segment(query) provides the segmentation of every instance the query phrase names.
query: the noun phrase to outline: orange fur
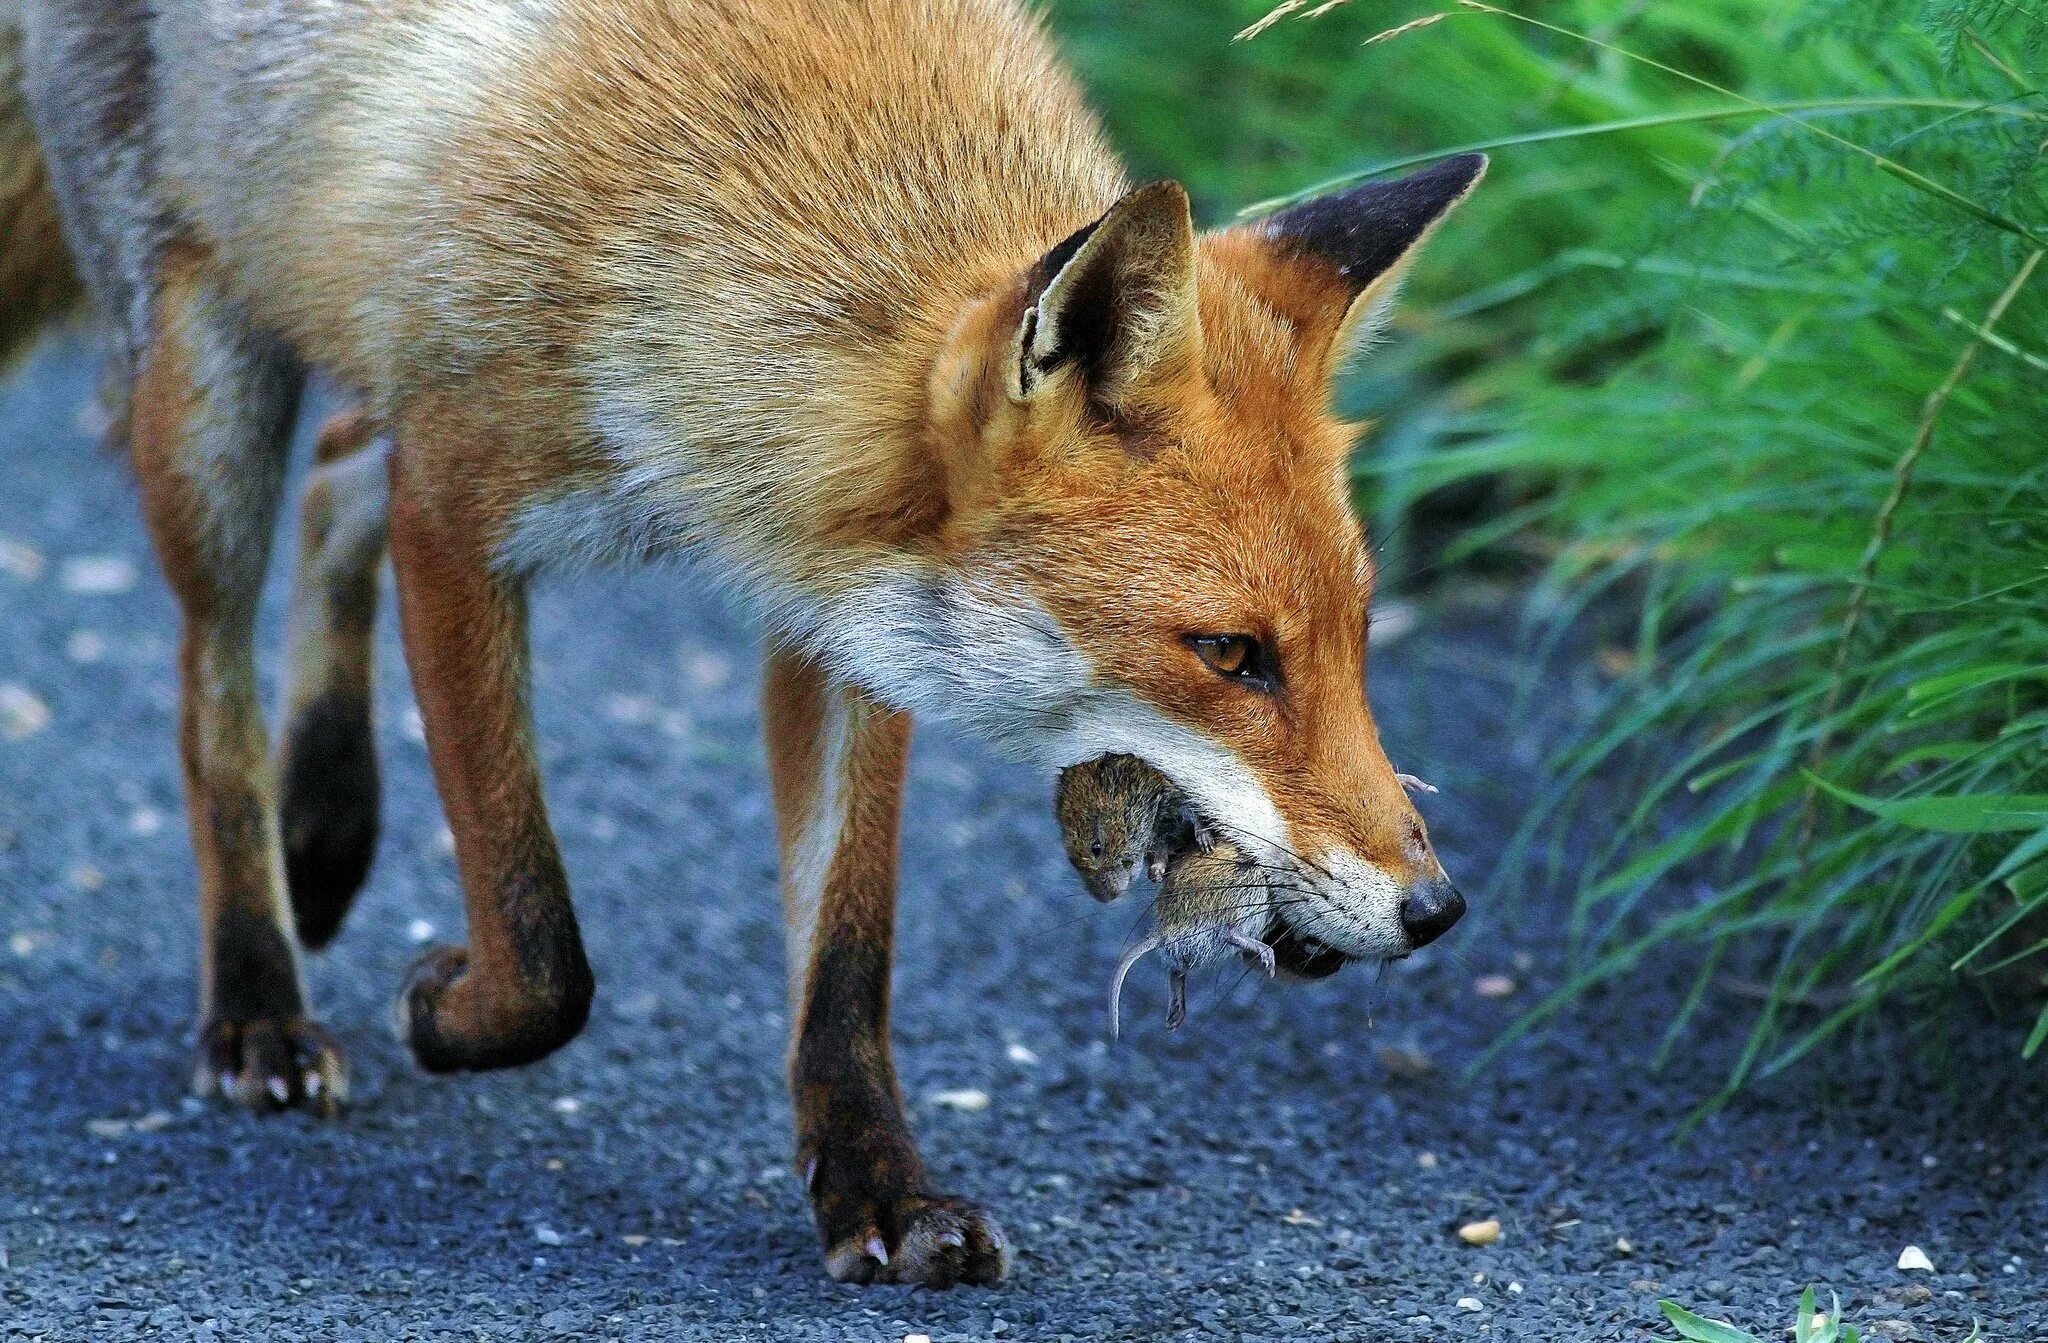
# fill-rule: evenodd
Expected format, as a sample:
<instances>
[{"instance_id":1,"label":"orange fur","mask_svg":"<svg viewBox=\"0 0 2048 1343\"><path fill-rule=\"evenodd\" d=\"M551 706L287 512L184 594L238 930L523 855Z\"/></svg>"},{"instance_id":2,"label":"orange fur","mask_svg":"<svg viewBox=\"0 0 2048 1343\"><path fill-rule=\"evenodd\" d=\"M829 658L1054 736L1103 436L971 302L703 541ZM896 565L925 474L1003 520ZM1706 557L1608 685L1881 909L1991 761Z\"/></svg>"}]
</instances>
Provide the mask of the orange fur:
<instances>
[{"instance_id":1,"label":"orange fur","mask_svg":"<svg viewBox=\"0 0 2048 1343\"><path fill-rule=\"evenodd\" d=\"M243 832L200 837L205 903L260 906L271 942L291 921L278 890L274 791L250 703L246 621L267 544L286 413L303 359L343 379L366 409L336 443L389 426L389 534L407 650L465 886L471 945L429 953L404 993L413 1052L429 1068L490 1067L537 1058L582 1026L593 986L542 797L524 692L526 582L541 569L688 552L761 614L773 645L767 715L786 869L799 1136L833 1273L939 1284L999 1278L1008 1253L992 1220L925 1187L886 1053L896 833L911 714L947 715L994 743L1056 767L1114 752L1147 760L1277 880L1264 932L1318 963L1413 950L1410 900L1450 888L1379 742L1364 690L1371 565L1347 490L1349 431L1330 414L1330 379L1430 231L1478 178L1474 157L1201 236L1175 183L1133 189L1037 22L1010 0L397 0L347 5L33 0L57 68L30 71L39 122L76 138L41 146L94 292L134 323L136 451L162 555L188 613L188 734L224 716L201 701L228 675L232 741L187 751L196 831L221 822L221 798L243 798ZM333 934L375 840L365 657L379 543L376 463L362 455L322 466L301 596L288 826L295 870L349 861L292 896ZM1215 636L1257 640L1273 675L1249 680L1203 659ZM296 961L264 942L280 987L266 1023L297 1001Z\"/></svg>"}]
</instances>

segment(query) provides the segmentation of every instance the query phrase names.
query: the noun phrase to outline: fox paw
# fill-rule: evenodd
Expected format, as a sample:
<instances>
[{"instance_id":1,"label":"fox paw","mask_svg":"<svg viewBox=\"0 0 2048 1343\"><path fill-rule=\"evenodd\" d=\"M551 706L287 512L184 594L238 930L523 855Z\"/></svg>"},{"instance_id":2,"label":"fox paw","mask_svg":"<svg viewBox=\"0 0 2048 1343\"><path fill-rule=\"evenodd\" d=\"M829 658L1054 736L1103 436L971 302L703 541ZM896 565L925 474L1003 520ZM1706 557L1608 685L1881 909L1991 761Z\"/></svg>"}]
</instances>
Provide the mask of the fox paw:
<instances>
[{"instance_id":1,"label":"fox paw","mask_svg":"<svg viewBox=\"0 0 2048 1343\"><path fill-rule=\"evenodd\" d=\"M1010 1253L1003 1230L985 1211L963 1200L943 1197L912 1196L872 1204L850 1223L851 1230L831 1238L825 1255L829 1276L841 1282L910 1284L942 1289L959 1284L988 1286L1000 1282L1009 1271Z\"/></svg>"},{"instance_id":2,"label":"fox paw","mask_svg":"<svg viewBox=\"0 0 2048 1343\"><path fill-rule=\"evenodd\" d=\"M551 996L525 992L526 986L515 984L510 992L477 971L466 948L440 945L425 952L411 968L396 1005L396 1028L421 1067L428 1071L482 1070L522 1065L540 1059L574 1037L586 1022L592 989L578 950L578 968L585 978L570 991Z\"/></svg>"},{"instance_id":3,"label":"fox paw","mask_svg":"<svg viewBox=\"0 0 2048 1343\"><path fill-rule=\"evenodd\" d=\"M257 1112L299 1107L323 1115L333 1115L347 1099L348 1081L346 1062L335 1038L320 1024L301 1017L211 1021L202 1029L192 1090L201 1097L216 1096Z\"/></svg>"}]
</instances>

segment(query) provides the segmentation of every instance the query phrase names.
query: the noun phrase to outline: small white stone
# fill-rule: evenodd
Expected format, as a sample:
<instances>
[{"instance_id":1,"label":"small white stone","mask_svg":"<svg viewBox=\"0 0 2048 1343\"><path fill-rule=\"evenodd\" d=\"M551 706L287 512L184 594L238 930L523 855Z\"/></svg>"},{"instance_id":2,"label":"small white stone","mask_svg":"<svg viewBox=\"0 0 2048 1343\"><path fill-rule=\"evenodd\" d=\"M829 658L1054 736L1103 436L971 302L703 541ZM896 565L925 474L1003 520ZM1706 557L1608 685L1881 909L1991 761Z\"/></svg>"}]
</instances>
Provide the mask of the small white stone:
<instances>
[{"instance_id":1,"label":"small white stone","mask_svg":"<svg viewBox=\"0 0 2048 1343\"><path fill-rule=\"evenodd\" d=\"M436 929L430 921L422 918L412 920L407 927L407 935L410 941L415 944L423 944L429 941L434 937Z\"/></svg>"},{"instance_id":2,"label":"small white stone","mask_svg":"<svg viewBox=\"0 0 2048 1343\"><path fill-rule=\"evenodd\" d=\"M1419 623L1418 612L1412 604L1397 600L1381 600L1373 605L1369 618L1369 639L1376 646L1389 646L1413 632Z\"/></svg>"},{"instance_id":3,"label":"small white stone","mask_svg":"<svg viewBox=\"0 0 2048 1343\"><path fill-rule=\"evenodd\" d=\"M76 595L89 596L121 595L133 588L138 576L135 564L124 556L109 555L105 556L76 556L63 561L59 570L59 582L65 590Z\"/></svg>"},{"instance_id":4,"label":"small white stone","mask_svg":"<svg viewBox=\"0 0 2048 1343\"><path fill-rule=\"evenodd\" d=\"M1484 1310L1484 1305L1480 1300L1474 1297L1467 1296L1459 1299L1456 1304L1459 1309L1468 1312L1480 1312Z\"/></svg>"},{"instance_id":5,"label":"small white stone","mask_svg":"<svg viewBox=\"0 0 2048 1343\"><path fill-rule=\"evenodd\" d=\"M1934 1268L1928 1257L1920 1247L1908 1244L1900 1253L1897 1262L1897 1268L1902 1271L1918 1271L1933 1272Z\"/></svg>"},{"instance_id":6,"label":"small white stone","mask_svg":"<svg viewBox=\"0 0 2048 1343\"><path fill-rule=\"evenodd\" d=\"M564 1096L555 1099L551 1104L551 1108L558 1113L566 1115L576 1115L582 1108L582 1103L574 1096Z\"/></svg>"},{"instance_id":7,"label":"small white stone","mask_svg":"<svg viewBox=\"0 0 2048 1343\"><path fill-rule=\"evenodd\" d=\"M131 812L129 819L129 828L135 835L145 837L152 836L162 830L164 822L162 813L153 807L141 806Z\"/></svg>"},{"instance_id":8,"label":"small white stone","mask_svg":"<svg viewBox=\"0 0 2048 1343\"><path fill-rule=\"evenodd\" d=\"M1036 1064L1040 1061L1038 1055L1028 1047L1020 1043L1013 1042L1007 1046L1006 1056L1011 1062L1027 1066Z\"/></svg>"},{"instance_id":9,"label":"small white stone","mask_svg":"<svg viewBox=\"0 0 2048 1343\"><path fill-rule=\"evenodd\" d=\"M1933 1169L1938 1165L1938 1158L1932 1154L1927 1154L1922 1156L1921 1161L1922 1168Z\"/></svg>"},{"instance_id":10,"label":"small white stone","mask_svg":"<svg viewBox=\"0 0 2048 1343\"><path fill-rule=\"evenodd\" d=\"M987 1092L974 1088L962 1088L936 1091L929 1098L932 1104L964 1112L980 1112L989 1108L991 1099Z\"/></svg>"},{"instance_id":11,"label":"small white stone","mask_svg":"<svg viewBox=\"0 0 2048 1343\"><path fill-rule=\"evenodd\" d=\"M680 661L684 674L697 689L712 690L721 688L729 682L733 674L733 663L728 657L716 652L690 650L682 653Z\"/></svg>"},{"instance_id":12,"label":"small white stone","mask_svg":"<svg viewBox=\"0 0 2048 1343\"><path fill-rule=\"evenodd\" d=\"M614 693L607 698L606 705L607 716L613 721L627 726L645 726L654 723L660 715L660 708L653 699L645 695Z\"/></svg>"},{"instance_id":13,"label":"small white stone","mask_svg":"<svg viewBox=\"0 0 2048 1343\"><path fill-rule=\"evenodd\" d=\"M930 1335L919 1333L904 1335L903 1343L932 1343Z\"/></svg>"},{"instance_id":14,"label":"small white stone","mask_svg":"<svg viewBox=\"0 0 2048 1343\"><path fill-rule=\"evenodd\" d=\"M558 1247L564 1244L563 1234L542 1223L533 1229L533 1236L536 1242L546 1247Z\"/></svg>"},{"instance_id":15,"label":"small white stone","mask_svg":"<svg viewBox=\"0 0 2048 1343\"><path fill-rule=\"evenodd\" d=\"M41 553L27 543L0 535L0 572L5 572L24 582L33 582L40 578L45 568L45 560Z\"/></svg>"},{"instance_id":16,"label":"small white stone","mask_svg":"<svg viewBox=\"0 0 2048 1343\"><path fill-rule=\"evenodd\" d=\"M51 723L51 712L45 702L26 687L15 683L0 683L0 737L14 741L24 740L46 729Z\"/></svg>"},{"instance_id":17,"label":"small white stone","mask_svg":"<svg viewBox=\"0 0 2048 1343\"><path fill-rule=\"evenodd\" d=\"M1513 1295L1521 1295L1524 1291L1524 1285L1518 1281L1511 1281L1507 1286L1507 1291Z\"/></svg>"},{"instance_id":18,"label":"small white stone","mask_svg":"<svg viewBox=\"0 0 2048 1343\"><path fill-rule=\"evenodd\" d=\"M88 629L76 630L68 637L65 648L66 655L73 661L82 665L94 664L102 660L105 655L107 646L105 637L96 631Z\"/></svg>"},{"instance_id":19,"label":"small white stone","mask_svg":"<svg viewBox=\"0 0 2048 1343\"><path fill-rule=\"evenodd\" d=\"M1615 1242L1614 1247L1617 1253L1625 1255L1632 1254L1634 1249L1632 1242L1625 1237L1619 1237Z\"/></svg>"}]
</instances>

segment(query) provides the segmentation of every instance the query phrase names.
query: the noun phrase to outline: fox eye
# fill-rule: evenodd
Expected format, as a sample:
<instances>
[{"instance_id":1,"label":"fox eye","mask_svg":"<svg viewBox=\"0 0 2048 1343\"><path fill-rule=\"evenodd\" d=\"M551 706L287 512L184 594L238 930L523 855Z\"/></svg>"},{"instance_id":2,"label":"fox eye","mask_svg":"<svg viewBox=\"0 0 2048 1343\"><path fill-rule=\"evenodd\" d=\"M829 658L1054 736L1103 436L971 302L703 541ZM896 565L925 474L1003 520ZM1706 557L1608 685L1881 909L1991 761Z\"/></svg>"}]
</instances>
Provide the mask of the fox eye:
<instances>
[{"instance_id":1,"label":"fox eye","mask_svg":"<svg viewBox=\"0 0 2048 1343\"><path fill-rule=\"evenodd\" d=\"M1257 637L1241 634L1187 635L1187 643L1210 669L1221 675L1262 693L1274 694L1280 687L1279 666L1269 650Z\"/></svg>"}]
</instances>

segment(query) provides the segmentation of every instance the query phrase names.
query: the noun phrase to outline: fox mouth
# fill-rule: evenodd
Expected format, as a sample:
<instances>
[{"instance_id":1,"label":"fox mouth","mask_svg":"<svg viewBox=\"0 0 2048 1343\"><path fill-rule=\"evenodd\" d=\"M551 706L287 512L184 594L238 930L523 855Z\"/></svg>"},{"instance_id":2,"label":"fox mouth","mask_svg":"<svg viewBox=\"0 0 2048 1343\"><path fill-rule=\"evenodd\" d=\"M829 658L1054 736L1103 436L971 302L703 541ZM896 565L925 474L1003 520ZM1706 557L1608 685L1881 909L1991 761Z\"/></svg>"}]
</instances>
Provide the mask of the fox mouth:
<instances>
[{"instance_id":1,"label":"fox mouth","mask_svg":"<svg viewBox=\"0 0 2048 1343\"><path fill-rule=\"evenodd\" d=\"M1354 958L1294 928L1276 911L1257 938L1271 949L1276 970L1292 978L1302 980L1320 980L1336 973Z\"/></svg>"},{"instance_id":2,"label":"fox mouth","mask_svg":"<svg viewBox=\"0 0 2048 1343\"><path fill-rule=\"evenodd\" d=\"M1308 934L1298 931L1277 908L1270 910L1265 927L1254 936L1271 951L1271 967L1249 950L1240 952L1248 962L1302 982L1328 978L1349 963L1353 957ZM1213 836L1227 835L1230 829L1216 822L1191 803L1182 804L1186 825L1151 859L1150 872L1156 881L1164 872L1175 855L1197 845L1206 849Z\"/></svg>"}]
</instances>

